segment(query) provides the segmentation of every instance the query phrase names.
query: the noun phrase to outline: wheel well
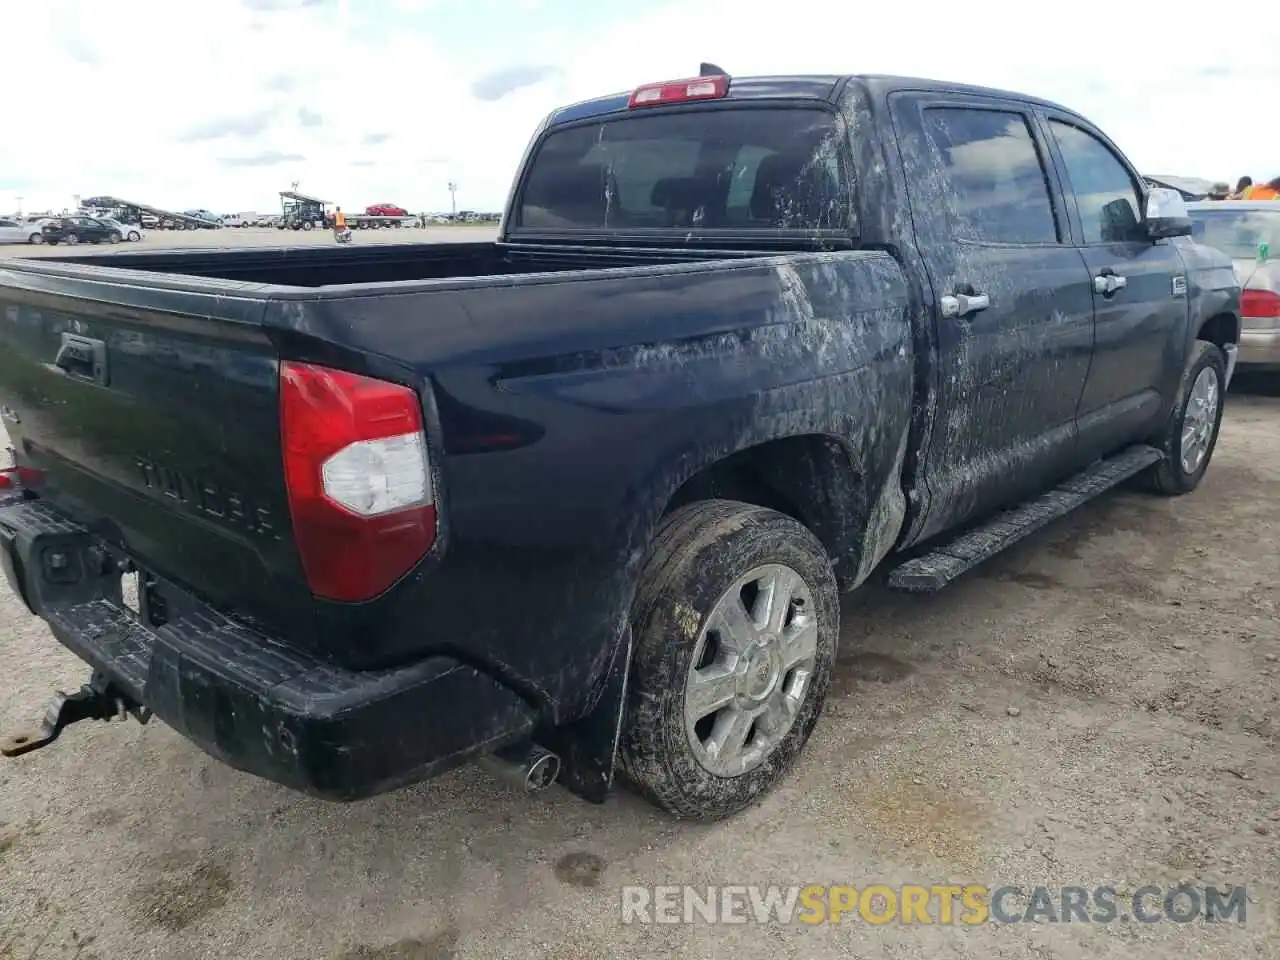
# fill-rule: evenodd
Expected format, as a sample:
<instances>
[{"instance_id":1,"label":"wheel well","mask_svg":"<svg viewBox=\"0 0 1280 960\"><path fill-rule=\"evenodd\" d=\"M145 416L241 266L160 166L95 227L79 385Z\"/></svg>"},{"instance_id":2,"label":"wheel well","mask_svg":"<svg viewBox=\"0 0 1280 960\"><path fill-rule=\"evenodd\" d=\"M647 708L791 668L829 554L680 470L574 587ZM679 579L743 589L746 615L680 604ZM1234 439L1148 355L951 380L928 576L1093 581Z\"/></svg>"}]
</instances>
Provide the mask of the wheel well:
<instances>
[{"instance_id":1,"label":"wheel well","mask_svg":"<svg viewBox=\"0 0 1280 960\"><path fill-rule=\"evenodd\" d=\"M860 550L860 518L867 516L866 489L844 444L826 435L804 435L765 442L716 461L689 478L674 494L666 507L666 514L691 502L708 499L734 500L773 509L803 523L825 546L842 580L847 566L856 571Z\"/></svg>"},{"instance_id":2,"label":"wheel well","mask_svg":"<svg viewBox=\"0 0 1280 960\"><path fill-rule=\"evenodd\" d=\"M1197 339L1210 342L1222 348L1229 344L1239 343L1239 320L1230 314L1219 314L1205 321L1197 334Z\"/></svg>"}]
</instances>

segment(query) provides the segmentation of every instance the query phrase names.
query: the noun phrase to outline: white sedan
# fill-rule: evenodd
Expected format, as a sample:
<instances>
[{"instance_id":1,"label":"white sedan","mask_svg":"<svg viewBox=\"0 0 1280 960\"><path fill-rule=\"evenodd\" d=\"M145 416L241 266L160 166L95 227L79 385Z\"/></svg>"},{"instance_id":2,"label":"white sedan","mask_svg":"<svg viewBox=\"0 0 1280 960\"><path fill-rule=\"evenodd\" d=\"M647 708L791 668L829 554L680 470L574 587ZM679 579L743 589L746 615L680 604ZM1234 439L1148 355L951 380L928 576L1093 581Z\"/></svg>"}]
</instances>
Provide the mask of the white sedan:
<instances>
[{"instance_id":1,"label":"white sedan","mask_svg":"<svg viewBox=\"0 0 1280 960\"><path fill-rule=\"evenodd\" d=\"M43 243L43 237L41 229L42 221L24 221L13 218L0 218L0 243Z\"/></svg>"},{"instance_id":2,"label":"white sedan","mask_svg":"<svg viewBox=\"0 0 1280 960\"><path fill-rule=\"evenodd\" d=\"M142 227L137 224L125 224L118 221L113 218L105 217L99 217L99 222L103 223L109 227L119 232L122 238L127 241L134 242L141 240L145 235Z\"/></svg>"}]
</instances>

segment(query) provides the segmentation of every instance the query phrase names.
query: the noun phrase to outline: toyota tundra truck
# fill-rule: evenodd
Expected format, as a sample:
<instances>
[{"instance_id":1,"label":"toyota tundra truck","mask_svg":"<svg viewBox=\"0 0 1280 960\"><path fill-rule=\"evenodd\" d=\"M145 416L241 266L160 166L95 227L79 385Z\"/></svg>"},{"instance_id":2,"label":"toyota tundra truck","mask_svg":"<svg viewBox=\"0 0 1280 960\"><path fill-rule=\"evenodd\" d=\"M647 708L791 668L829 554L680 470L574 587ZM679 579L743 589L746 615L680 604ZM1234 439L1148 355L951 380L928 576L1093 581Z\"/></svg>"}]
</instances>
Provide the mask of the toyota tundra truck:
<instances>
[{"instance_id":1,"label":"toyota tundra truck","mask_svg":"<svg viewBox=\"0 0 1280 960\"><path fill-rule=\"evenodd\" d=\"M1083 116L1036 97L935 81L877 76L732 77L710 68L695 76L557 109L537 129L517 171L496 242L85 253L0 265L0 407L14 462L0 477L0 560L14 592L92 672L81 691L54 695L41 722L2 743L8 756L29 755L78 719L155 716L228 765L322 798L353 801L476 761L531 790L557 782L588 801L603 801L620 778L674 816L714 820L745 807L784 777L820 718L840 634L840 596L874 576L898 591L934 592L1028 533L1125 480L1167 497L1195 491L1211 461L1240 339L1240 287L1228 257L1195 243L1181 197L1149 186L1113 142Z\"/></svg>"}]
</instances>

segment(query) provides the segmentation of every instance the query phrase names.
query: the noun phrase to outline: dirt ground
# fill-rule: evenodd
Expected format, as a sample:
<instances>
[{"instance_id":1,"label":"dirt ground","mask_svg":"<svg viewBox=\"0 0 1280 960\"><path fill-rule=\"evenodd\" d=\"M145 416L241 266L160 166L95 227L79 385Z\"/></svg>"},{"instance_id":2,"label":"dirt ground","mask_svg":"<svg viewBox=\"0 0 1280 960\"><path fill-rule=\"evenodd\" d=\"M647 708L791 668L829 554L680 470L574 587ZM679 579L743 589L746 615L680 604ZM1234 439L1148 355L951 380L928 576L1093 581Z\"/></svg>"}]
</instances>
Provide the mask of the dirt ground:
<instances>
[{"instance_id":1,"label":"dirt ground","mask_svg":"<svg viewBox=\"0 0 1280 960\"><path fill-rule=\"evenodd\" d=\"M438 960L442 958L922 958L1256 958L1280 956L1276 898L1280 890L1280 624L1276 617L1280 553L1280 391L1230 395L1221 446L1201 490L1177 501L1123 491L1084 508L935 597L906 597L866 588L847 601L839 671L827 710L794 776L757 807L719 826L678 825L626 794L596 808L555 789L532 799L512 794L473 768L360 805L330 806L226 769L161 725L83 724L50 749L0 764L0 958L223 958L239 960ZM1248 890L1247 923L888 925L622 925L619 888L624 884L967 883L1100 885L1243 884ZM28 723L53 687L79 685L84 669L0 586L0 728Z\"/></svg>"},{"instance_id":2,"label":"dirt ground","mask_svg":"<svg viewBox=\"0 0 1280 960\"><path fill-rule=\"evenodd\" d=\"M336 244L330 230L284 231L273 228L225 228L218 230L181 231L150 231L138 242L117 244L81 244L74 247L63 245L0 244L0 260L16 257L76 256L184 248L221 248L239 246L319 246ZM433 225L423 228L353 230L352 246L393 243L492 241L497 235L496 224L474 224L470 225Z\"/></svg>"}]
</instances>

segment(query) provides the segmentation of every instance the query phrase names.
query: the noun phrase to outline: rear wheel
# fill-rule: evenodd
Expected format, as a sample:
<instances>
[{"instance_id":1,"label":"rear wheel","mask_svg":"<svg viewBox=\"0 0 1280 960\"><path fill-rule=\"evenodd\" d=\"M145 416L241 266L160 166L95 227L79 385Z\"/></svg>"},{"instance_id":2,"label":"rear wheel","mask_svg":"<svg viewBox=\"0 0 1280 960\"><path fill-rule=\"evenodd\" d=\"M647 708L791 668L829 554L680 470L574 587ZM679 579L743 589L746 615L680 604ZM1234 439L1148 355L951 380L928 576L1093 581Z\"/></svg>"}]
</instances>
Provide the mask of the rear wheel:
<instances>
[{"instance_id":1,"label":"rear wheel","mask_svg":"<svg viewBox=\"0 0 1280 960\"><path fill-rule=\"evenodd\" d=\"M127 238L131 242L136 242L140 240L140 233L137 231L130 231Z\"/></svg>"},{"instance_id":2,"label":"rear wheel","mask_svg":"<svg viewBox=\"0 0 1280 960\"><path fill-rule=\"evenodd\" d=\"M119 232L111 232L108 237L108 241L112 244L117 244L121 242L123 238Z\"/></svg>"},{"instance_id":3,"label":"rear wheel","mask_svg":"<svg viewBox=\"0 0 1280 960\"><path fill-rule=\"evenodd\" d=\"M34 232L29 237L29 243L36 245L43 244L44 240L43 234L40 232Z\"/></svg>"},{"instance_id":4,"label":"rear wheel","mask_svg":"<svg viewBox=\"0 0 1280 960\"><path fill-rule=\"evenodd\" d=\"M663 521L644 566L632 614L635 649L621 749L622 771L651 801L679 818L719 820L751 804L781 780L805 745L819 717L829 684L839 628L839 596L831 565L821 544L803 525L775 511L732 501L708 500L682 507Z\"/></svg>"},{"instance_id":5,"label":"rear wheel","mask_svg":"<svg viewBox=\"0 0 1280 960\"><path fill-rule=\"evenodd\" d=\"M1157 440L1166 457L1151 468L1146 477L1148 487L1155 492L1167 496L1179 496L1195 490L1204 476L1216 447L1222 417L1226 361L1222 350L1212 342L1196 341L1180 385L1173 413L1163 435Z\"/></svg>"},{"instance_id":6,"label":"rear wheel","mask_svg":"<svg viewBox=\"0 0 1280 960\"><path fill-rule=\"evenodd\" d=\"M80 243L78 235L70 233L64 237L64 242L70 245L74 245Z\"/></svg>"},{"instance_id":7,"label":"rear wheel","mask_svg":"<svg viewBox=\"0 0 1280 960\"><path fill-rule=\"evenodd\" d=\"M304 231L309 231L313 229L313 223L309 220L303 221L301 226Z\"/></svg>"}]
</instances>

